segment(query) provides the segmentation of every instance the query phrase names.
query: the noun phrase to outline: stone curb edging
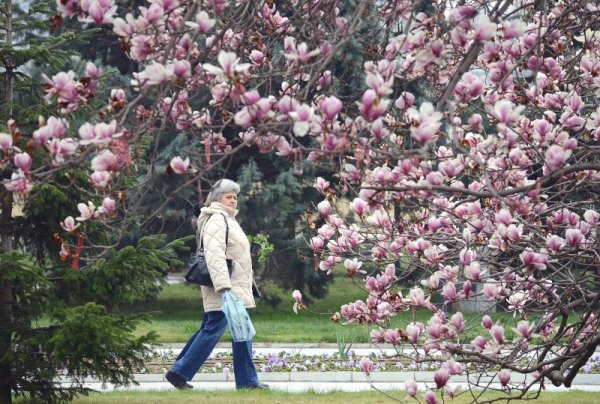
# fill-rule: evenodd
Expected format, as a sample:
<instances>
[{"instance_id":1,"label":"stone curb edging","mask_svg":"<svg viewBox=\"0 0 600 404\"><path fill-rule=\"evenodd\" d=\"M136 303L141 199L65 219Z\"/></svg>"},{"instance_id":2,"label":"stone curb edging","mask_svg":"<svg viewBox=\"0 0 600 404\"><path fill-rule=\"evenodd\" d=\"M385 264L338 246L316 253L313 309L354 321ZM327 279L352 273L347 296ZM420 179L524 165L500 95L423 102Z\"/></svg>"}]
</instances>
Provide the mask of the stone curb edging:
<instances>
[{"instance_id":1,"label":"stone curb edging","mask_svg":"<svg viewBox=\"0 0 600 404\"><path fill-rule=\"evenodd\" d=\"M403 383L409 380L414 380L419 383L433 383L434 372L417 371L413 372L372 372L369 379L363 372L345 371L316 372L308 371L306 372L268 372L259 374L261 381L283 383L301 383L308 382L331 383ZM222 372L218 373L197 373L191 382L205 383L218 382L233 382L233 374L228 375ZM600 387L600 374L578 374L574 381L573 385L596 386ZM154 373L152 374L135 374L134 379L141 384L161 383L166 382L163 374ZM468 383L469 379L466 375L452 376L449 383ZM512 374L511 383L521 383L526 379L523 375ZM84 383L98 383L97 378L85 378ZM69 378L62 377L58 380L63 383L71 382ZM493 381L488 378L487 380L480 379L479 384Z\"/></svg>"}]
</instances>

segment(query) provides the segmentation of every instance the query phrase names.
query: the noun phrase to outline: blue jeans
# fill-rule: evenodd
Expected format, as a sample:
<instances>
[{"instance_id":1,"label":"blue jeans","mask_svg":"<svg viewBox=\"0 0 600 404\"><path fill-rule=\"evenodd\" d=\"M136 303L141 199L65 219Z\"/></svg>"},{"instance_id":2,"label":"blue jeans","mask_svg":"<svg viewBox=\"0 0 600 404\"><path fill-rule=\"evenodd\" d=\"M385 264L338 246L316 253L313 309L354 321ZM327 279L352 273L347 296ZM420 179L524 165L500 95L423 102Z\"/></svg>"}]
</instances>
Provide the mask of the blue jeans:
<instances>
[{"instance_id":1,"label":"blue jeans","mask_svg":"<svg viewBox=\"0 0 600 404\"><path fill-rule=\"evenodd\" d=\"M188 341L177 358L171 369L171 371L188 381L190 381L208 357L224 333L227 323L224 313L220 311L205 312L201 327ZM236 386L237 388L256 386L259 382L255 367L252 361L252 341L246 341L242 342L232 342L233 363Z\"/></svg>"}]
</instances>

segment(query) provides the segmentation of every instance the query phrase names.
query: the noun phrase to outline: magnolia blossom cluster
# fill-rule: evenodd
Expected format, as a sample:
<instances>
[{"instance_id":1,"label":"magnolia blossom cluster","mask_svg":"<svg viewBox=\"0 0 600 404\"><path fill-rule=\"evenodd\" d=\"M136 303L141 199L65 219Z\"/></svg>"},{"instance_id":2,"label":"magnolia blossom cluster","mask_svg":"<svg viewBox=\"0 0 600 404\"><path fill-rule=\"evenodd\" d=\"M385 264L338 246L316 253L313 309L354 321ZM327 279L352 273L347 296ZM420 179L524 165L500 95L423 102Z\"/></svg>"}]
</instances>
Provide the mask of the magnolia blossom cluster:
<instances>
[{"instance_id":1,"label":"magnolia blossom cluster","mask_svg":"<svg viewBox=\"0 0 600 404\"><path fill-rule=\"evenodd\" d=\"M80 158L87 152L92 152L91 157L81 160L86 162L90 170L88 179L93 188L100 193L101 204L97 207L91 202L78 204L80 215L76 220L80 222L92 219L105 220L115 218L117 205L114 198L110 196L111 186L114 177L119 176L123 169L127 168L131 161L129 145L121 139L127 130L117 130L117 121L114 119L109 122L85 123L74 132L67 115L88 104L96 95L102 71L92 63L88 63L82 76L78 78L74 72L59 73L50 78L44 76L46 83L44 87L47 101L59 106L64 116L39 117L38 129L34 130L27 145L27 151L22 151L16 144L22 144L23 135L14 120L9 121L7 126L12 133L0 133L0 146L4 163L12 160L13 166L3 163L3 167L9 167L14 170L10 179L3 181L5 189L25 198L44 174L44 165L57 168L68 166L75 158ZM107 116L121 109L127 100L123 89L113 89L101 116ZM72 256L77 257L82 247L83 238L80 234L77 238L77 249L70 247L63 241L61 249L61 257L65 259ZM61 227L67 232L77 236L80 223L75 224L73 217L69 216L61 223Z\"/></svg>"}]
</instances>

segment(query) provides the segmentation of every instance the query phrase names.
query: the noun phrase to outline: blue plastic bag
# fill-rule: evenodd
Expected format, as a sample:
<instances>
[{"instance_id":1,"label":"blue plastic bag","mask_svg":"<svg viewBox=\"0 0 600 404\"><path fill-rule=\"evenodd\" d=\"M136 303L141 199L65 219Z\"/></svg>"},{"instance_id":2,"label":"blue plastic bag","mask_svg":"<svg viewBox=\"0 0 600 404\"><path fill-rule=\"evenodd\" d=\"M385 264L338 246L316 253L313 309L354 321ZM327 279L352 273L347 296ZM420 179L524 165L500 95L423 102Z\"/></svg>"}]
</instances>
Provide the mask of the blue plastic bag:
<instances>
[{"instance_id":1,"label":"blue plastic bag","mask_svg":"<svg viewBox=\"0 0 600 404\"><path fill-rule=\"evenodd\" d=\"M253 325L244 304L231 291L226 291L221 294L222 310L226 317L229 326L233 341L235 342L248 341L252 340L256 333Z\"/></svg>"}]
</instances>

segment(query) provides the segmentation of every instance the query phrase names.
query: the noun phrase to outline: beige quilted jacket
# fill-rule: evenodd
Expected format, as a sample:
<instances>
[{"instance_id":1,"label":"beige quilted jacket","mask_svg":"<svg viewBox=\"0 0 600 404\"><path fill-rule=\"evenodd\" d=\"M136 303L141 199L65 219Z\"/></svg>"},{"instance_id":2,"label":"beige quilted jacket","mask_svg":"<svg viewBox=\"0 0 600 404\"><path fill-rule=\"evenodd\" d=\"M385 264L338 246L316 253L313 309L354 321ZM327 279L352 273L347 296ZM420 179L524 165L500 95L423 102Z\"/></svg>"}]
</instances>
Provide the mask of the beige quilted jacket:
<instances>
[{"instance_id":1,"label":"beige quilted jacket","mask_svg":"<svg viewBox=\"0 0 600 404\"><path fill-rule=\"evenodd\" d=\"M244 303L247 308L255 308L255 303L252 293L252 286L253 272L250 251L250 244L244 232L236 220L237 211L217 202L213 202L209 207L202 208L198 221L196 240L199 251L201 238L203 237L205 255L214 288L201 286L204 312L221 310L221 302L219 292L225 289L230 289ZM234 261L234 268L230 278L227 270L226 255ZM226 217L229 229L227 249L225 248L226 228L224 215Z\"/></svg>"}]
</instances>

